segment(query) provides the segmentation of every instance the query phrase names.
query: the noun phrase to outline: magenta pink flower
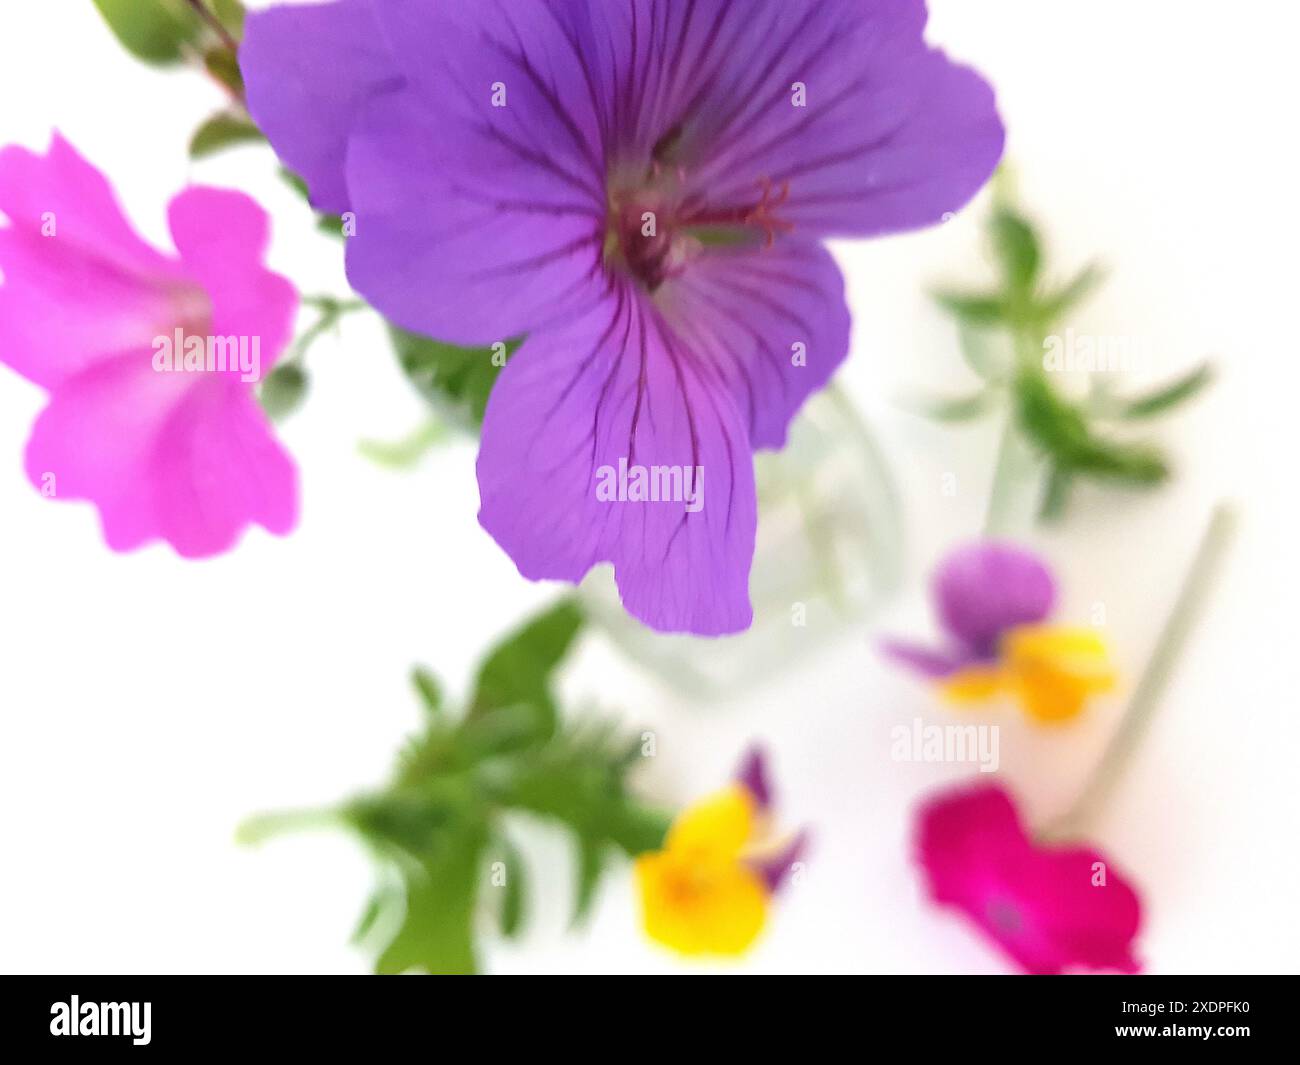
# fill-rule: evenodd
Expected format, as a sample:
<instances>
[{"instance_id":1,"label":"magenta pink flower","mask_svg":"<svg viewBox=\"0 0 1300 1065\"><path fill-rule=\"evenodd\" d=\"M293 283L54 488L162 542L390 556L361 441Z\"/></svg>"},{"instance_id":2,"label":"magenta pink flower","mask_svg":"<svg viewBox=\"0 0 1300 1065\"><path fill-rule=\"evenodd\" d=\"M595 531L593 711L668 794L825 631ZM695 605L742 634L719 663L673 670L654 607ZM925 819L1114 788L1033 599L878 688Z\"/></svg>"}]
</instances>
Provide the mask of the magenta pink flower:
<instances>
[{"instance_id":1,"label":"magenta pink flower","mask_svg":"<svg viewBox=\"0 0 1300 1065\"><path fill-rule=\"evenodd\" d=\"M1132 955L1132 942L1140 926L1141 908L1137 894L1102 855L1086 847L1043 847L1026 836L1010 796L996 784L960 789L927 802L919 812L917 836L918 860L926 872L933 901L961 910L1029 974L1057 974L1070 967L1135 972L1140 968Z\"/></svg>"},{"instance_id":2,"label":"magenta pink flower","mask_svg":"<svg viewBox=\"0 0 1300 1065\"><path fill-rule=\"evenodd\" d=\"M56 133L45 156L15 146L0 150L0 211L9 222L0 232L0 361L49 392L51 400L36 422L25 453L31 482L51 498L89 500L97 506L108 546L122 552L160 538L185 557L209 556L230 549L248 524L257 522L275 534L287 534L297 519L297 470L273 436L255 395L254 382L269 370L290 338L298 298L291 284L262 265L269 234L268 216L241 193L191 186L171 200L168 217L177 255L161 254L134 234L105 178Z\"/></svg>"}]
</instances>

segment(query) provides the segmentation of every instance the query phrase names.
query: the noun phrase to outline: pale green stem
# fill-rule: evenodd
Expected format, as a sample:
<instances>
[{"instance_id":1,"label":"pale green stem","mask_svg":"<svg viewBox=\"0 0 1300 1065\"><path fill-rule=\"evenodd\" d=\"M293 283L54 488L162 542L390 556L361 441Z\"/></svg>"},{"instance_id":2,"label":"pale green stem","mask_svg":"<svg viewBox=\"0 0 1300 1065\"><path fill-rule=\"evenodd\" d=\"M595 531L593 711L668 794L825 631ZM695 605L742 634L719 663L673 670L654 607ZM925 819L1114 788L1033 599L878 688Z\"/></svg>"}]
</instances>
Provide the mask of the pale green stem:
<instances>
[{"instance_id":1,"label":"pale green stem","mask_svg":"<svg viewBox=\"0 0 1300 1065\"><path fill-rule=\"evenodd\" d=\"M271 837L285 833L324 828L336 828L341 824L340 812L335 809L323 809L319 808L271 812L255 815L244 821L236 831L236 842L242 845L258 845Z\"/></svg>"},{"instance_id":2,"label":"pale green stem","mask_svg":"<svg viewBox=\"0 0 1300 1065\"><path fill-rule=\"evenodd\" d=\"M1103 754L1073 805L1040 833L1044 838L1060 838L1076 835L1102 812L1149 728L1155 711L1207 601L1222 561L1230 545L1236 526L1236 513L1230 505L1221 503L1213 511L1193 561L1123 717Z\"/></svg>"},{"instance_id":3,"label":"pale green stem","mask_svg":"<svg viewBox=\"0 0 1300 1065\"><path fill-rule=\"evenodd\" d=\"M1011 502L1018 479L1018 465L1015 412L1009 410L1000 436L993 479L987 504L983 529L984 538L992 538L1006 533Z\"/></svg>"},{"instance_id":4,"label":"pale green stem","mask_svg":"<svg viewBox=\"0 0 1300 1065\"><path fill-rule=\"evenodd\" d=\"M1018 498L1022 496L1026 488L1026 475L1031 472L1040 473L1040 464L1031 462L1020 439L1015 402L1013 396L999 442L994 474L986 511L983 534L987 538L1011 533L1009 519ZM1028 327L1019 325L1012 328L1015 362L1011 375L1011 382L1038 357L1034 338Z\"/></svg>"}]
</instances>

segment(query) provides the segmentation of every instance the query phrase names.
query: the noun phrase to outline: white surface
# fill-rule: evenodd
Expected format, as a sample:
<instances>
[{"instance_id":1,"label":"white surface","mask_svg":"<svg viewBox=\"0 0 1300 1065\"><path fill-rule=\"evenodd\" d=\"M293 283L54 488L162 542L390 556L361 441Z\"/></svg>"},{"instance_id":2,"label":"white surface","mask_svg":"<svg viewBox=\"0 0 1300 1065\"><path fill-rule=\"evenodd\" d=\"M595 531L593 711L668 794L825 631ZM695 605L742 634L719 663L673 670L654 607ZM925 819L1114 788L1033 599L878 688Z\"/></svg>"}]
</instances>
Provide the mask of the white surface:
<instances>
[{"instance_id":1,"label":"white surface","mask_svg":"<svg viewBox=\"0 0 1300 1065\"><path fill-rule=\"evenodd\" d=\"M91 509L44 502L21 474L21 451L42 395L10 372L0 372L0 969L7 971L364 971L368 960L345 944L371 880L364 854L344 838L310 835L243 852L231 841L235 823L257 809L328 801L380 780L417 711L405 685L409 665L425 660L461 692L476 654L552 590L525 584L477 524L472 446L444 449L412 475L386 474L355 454L358 437L399 437L422 416L373 320L357 319L313 354L316 394L283 434L302 468L306 507L300 532L283 542L256 531L229 557L195 566L158 547L121 558L103 548ZM1178 4L1126 0L934 0L931 36L996 82L1025 201L1051 232L1053 263L1062 274L1097 254L1111 266L1111 281L1075 325L1154 341L1157 379L1212 353L1224 372L1208 401L1157 429L1179 462L1171 488L1141 497L1085 492L1066 529L1035 540L1062 565L1068 615L1105 603L1112 639L1129 678L1139 669L1211 504L1225 494L1240 501L1245 520L1229 572L1133 771L1094 837L1141 888L1148 916L1139 947L1152 972L1296 971L1297 946L1295 589L1297 350L1295 335L1295 9L1286 3ZM890 726L944 715L916 685L881 668L863 631L848 634L828 658L732 705L692 706L673 698L593 639L565 678L568 691L612 705L659 732L659 756L640 780L650 794L680 802L717 787L751 737L771 747L786 817L816 829L808 878L785 898L766 939L741 968L759 971L1003 971L1003 960L952 916L924 906L906 846L914 798L970 770L889 761ZM277 215L272 262L308 291L346 292L336 253L274 177L270 156L252 149L189 169L183 149L189 132L221 99L200 77L153 73L122 54L86 3L49 0L0 12L0 141L43 147L54 124L111 177L143 232L164 241L164 203L188 179L247 188ZM919 579L945 546L977 533L993 457L995 428L938 429L899 412L890 400L917 384L958 391L966 381L950 330L923 297L929 282L979 278L977 210L937 232L840 249L857 324L846 382L882 435L905 495L912 593L887 620L896 631L928 625ZM525 944L487 951L494 971L674 971L684 967L641 939L627 876L608 881L589 931L567 936L568 854L561 836L541 830L527 839L541 911ZM1003 719L1002 768L1038 819L1064 806L1120 708L1112 702L1079 727L1031 735L1014 715ZM939 492L946 472L958 475L956 498Z\"/></svg>"}]
</instances>

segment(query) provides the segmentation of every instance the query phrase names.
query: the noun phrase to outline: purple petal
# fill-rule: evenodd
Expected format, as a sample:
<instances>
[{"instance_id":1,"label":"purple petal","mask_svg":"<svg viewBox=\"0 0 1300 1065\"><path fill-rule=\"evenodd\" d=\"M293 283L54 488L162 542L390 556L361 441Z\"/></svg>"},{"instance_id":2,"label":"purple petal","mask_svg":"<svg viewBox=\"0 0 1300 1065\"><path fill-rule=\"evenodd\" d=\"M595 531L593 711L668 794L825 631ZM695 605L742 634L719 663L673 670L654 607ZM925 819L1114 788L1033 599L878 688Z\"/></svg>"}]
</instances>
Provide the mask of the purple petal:
<instances>
[{"instance_id":1,"label":"purple petal","mask_svg":"<svg viewBox=\"0 0 1300 1065\"><path fill-rule=\"evenodd\" d=\"M767 758L763 749L756 745L748 750L737 773L736 781L749 791L760 811L766 811L772 806L772 790L770 784Z\"/></svg>"},{"instance_id":2,"label":"purple petal","mask_svg":"<svg viewBox=\"0 0 1300 1065\"><path fill-rule=\"evenodd\" d=\"M406 79L417 107L436 117L438 141L450 138L447 162L453 166L471 163L479 175L490 180L503 169L521 194L530 190L519 178L539 179L544 175L568 189L569 196L602 211L605 205L606 152L603 93L593 80L594 43L587 3L555 3L551 0L480 0L474 3L430 3L426 0L386 0L374 5L375 15L392 46L396 65Z\"/></svg>"},{"instance_id":3,"label":"purple petal","mask_svg":"<svg viewBox=\"0 0 1300 1065\"><path fill-rule=\"evenodd\" d=\"M429 115L413 92L386 95L372 104L351 143L347 173L358 218L356 235L348 241L347 266L350 283L376 307L404 327L452 343L489 345L579 314L596 303L607 290L601 262L602 216L560 177L452 122L429 125Z\"/></svg>"},{"instance_id":4,"label":"purple petal","mask_svg":"<svg viewBox=\"0 0 1300 1065\"><path fill-rule=\"evenodd\" d=\"M937 611L946 630L980 656L992 654L1002 633L1012 626L1042 621L1050 614L1055 598L1055 586L1049 570L1035 555L1007 544L981 542L960 549L949 555L936 572L932 589Z\"/></svg>"},{"instance_id":5,"label":"purple petal","mask_svg":"<svg viewBox=\"0 0 1300 1065\"><path fill-rule=\"evenodd\" d=\"M670 322L714 368L727 385L737 406L745 413L753 447L783 447L789 423L808 396L824 386L847 355L850 327L842 277L830 254L818 245L787 239L769 248L711 248L688 264L680 276L667 282L656 296Z\"/></svg>"},{"instance_id":6,"label":"purple petal","mask_svg":"<svg viewBox=\"0 0 1300 1065\"><path fill-rule=\"evenodd\" d=\"M368 0L339 0L333 3L283 7L248 14L239 60L246 86L249 111L282 160L307 181L314 206L340 214L351 207L344 172L347 143L357 114L372 96L401 86L402 80L373 15Z\"/></svg>"},{"instance_id":7,"label":"purple petal","mask_svg":"<svg viewBox=\"0 0 1300 1065\"><path fill-rule=\"evenodd\" d=\"M880 642L879 648L886 657L928 679L941 679L949 676L974 660L974 656L968 653L937 651L902 641L885 640Z\"/></svg>"},{"instance_id":8,"label":"purple petal","mask_svg":"<svg viewBox=\"0 0 1300 1065\"><path fill-rule=\"evenodd\" d=\"M659 118L647 125L679 129L673 161L682 165L699 202L714 209L754 207L765 184L790 187L778 215L806 235L877 235L933 224L965 205L990 176L1002 154L1005 136L990 86L974 72L924 44L925 4L920 0L822 0L814 5L775 0L703 6L688 23L694 5L674 5L677 20L661 35L670 55L661 74L673 91L654 105ZM801 107L794 86L804 86Z\"/></svg>"},{"instance_id":9,"label":"purple petal","mask_svg":"<svg viewBox=\"0 0 1300 1065\"><path fill-rule=\"evenodd\" d=\"M747 586L754 545L756 505L751 454L741 415L722 386L633 284L619 280L610 299L575 320L533 334L501 373L488 404L478 464L482 522L527 578L578 581L598 562L612 561L625 608L655 629L713 635L744 630L752 619ZM677 500L636 501L629 479L636 468L679 473ZM685 477L702 470L703 493L685 492ZM624 461L630 474L625 489L618 471Z\"/></svg>"},{"instance_id":10,"label":"purple petal","mask_svg":"<svg viewBox=\"0 0 1300 1065\"><path fill-rule=\"evenodd\" d=\"M799 831L786 847L773 856L754 862L753 866L764 881L770 893L776 893L783 885L795 864L801 860L807 849L810 839L807 829Z\"/></svg>"}]
</instances>

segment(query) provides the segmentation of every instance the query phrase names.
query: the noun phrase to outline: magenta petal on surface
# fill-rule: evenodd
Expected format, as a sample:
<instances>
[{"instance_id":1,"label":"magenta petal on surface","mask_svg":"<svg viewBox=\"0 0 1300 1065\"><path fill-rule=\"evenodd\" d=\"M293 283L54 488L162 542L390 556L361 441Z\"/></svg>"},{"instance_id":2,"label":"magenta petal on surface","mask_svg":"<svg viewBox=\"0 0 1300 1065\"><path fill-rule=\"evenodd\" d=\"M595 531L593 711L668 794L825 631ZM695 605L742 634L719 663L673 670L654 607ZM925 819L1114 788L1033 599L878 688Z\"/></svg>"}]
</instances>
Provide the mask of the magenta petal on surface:
<instances>
[{"instance_id":1,"label":"magenta petal on surface","mask_svg":"<svg viewBox=\"0 0 1300 1065\"><path fill-rule=\"evenodd\" d=\"M1030 552L1007 544L981 542L954 551L945 560L934 576L932 591L938 613L947 631L978 655L987 656L995 652L1000 635L1013 626L1040 622L1050 614L1056 595L1054 581L1046 565Z\"/></svg>"},{"instance_id":2,"label":"magenta petal on surface","mask_svg":"<svg viewBox=\"0 0 1300 1065\"><path fill-rule=\"evenodd\" d=\"M488 404L478 465L482 522L527 578L578 581L597 563L611 561L626 609L655 629L714 635L744 630L752 619L747 587L755 534L756 506L751 453L741 417L720 380L713 378L632 284L618 283L611 298L571 324L532 335L502 373ZM658 501L641 499L632 482L667 484Z\"/></svg>"},{"instance_id":3,"label":"magenta petal on surface","mask_svg":"<svg viewBox=\"0 0 1300 1065\"><path fill-rule=\"evenodd\" d=\"M373 95L402 85L368 0L340 0L331 3L278 7L248 14L239 59L246 85L248 105L252 117L286 164L307 181L314 207L337 214L348 210L351 204L344 173L347 145L356 115Z\"/></svg>"},{"instance_id":4,"label":"magenta petal on surface","mask_svg":"<svg viewBox=\"0 0 1300 1065\"><path fill-rule=\"evenodd\" d=\"M1135 892L1105 857L1088 848L1039 846L1027 837L1009 795L997 785L982 785L949 792L925 803L918 814L917 855L935 902L960 909L1028 973L1055 974L1071 968L1136 972L1139 968L1131 950L1141 922L1141 905Z\"/></svg>"}]
</instances>

